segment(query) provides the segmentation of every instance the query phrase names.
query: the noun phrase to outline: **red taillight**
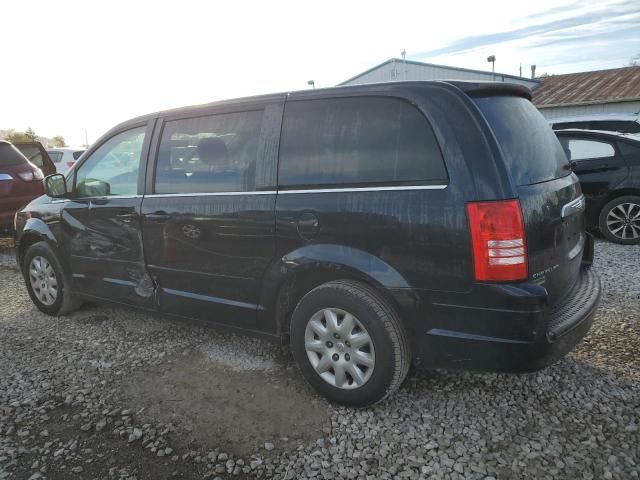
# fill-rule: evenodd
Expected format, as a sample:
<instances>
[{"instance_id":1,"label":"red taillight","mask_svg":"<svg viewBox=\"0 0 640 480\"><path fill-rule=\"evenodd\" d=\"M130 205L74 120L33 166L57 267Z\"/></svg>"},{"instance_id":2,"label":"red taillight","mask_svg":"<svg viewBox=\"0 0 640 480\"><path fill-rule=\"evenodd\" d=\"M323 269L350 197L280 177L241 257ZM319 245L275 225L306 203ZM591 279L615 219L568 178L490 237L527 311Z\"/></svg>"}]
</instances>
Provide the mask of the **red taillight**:
<instances>
[{"instance_id":1,"label":"red taillight","mask_svg":"<svg viewBox=\"0 0 640 480\"><path fill-rule=\"evenodd\" d=\"M67 167L69 168L73 166L74 162L75 161L67 161Z\"/></svg>"},{"instance_id":2,"label":"red taillight","mask_svg":"<svg viewBox=\"0 0 640 480\"><path fill-rule=\"evenodd\" d=\"M44 176L42 172L39 168L34 168L33 170L29 170L24 172L20 172L16 174L24 181L27 182L31 182L41 180L45 177Z\"/></svg>"},{"instance_id":3,"label":"red taillight","mask_svg":"<svg viewBox=\"0 0 640 480\"><path fill-rule=\"evenodd\" d=\"M504 201L480 202L468 203L466 207L471 237L474 267L475 279L479 281L513 281L526 279L528 274L526 241L520 205L518 200L508 200Z\"/></svg>"}]
</instances>

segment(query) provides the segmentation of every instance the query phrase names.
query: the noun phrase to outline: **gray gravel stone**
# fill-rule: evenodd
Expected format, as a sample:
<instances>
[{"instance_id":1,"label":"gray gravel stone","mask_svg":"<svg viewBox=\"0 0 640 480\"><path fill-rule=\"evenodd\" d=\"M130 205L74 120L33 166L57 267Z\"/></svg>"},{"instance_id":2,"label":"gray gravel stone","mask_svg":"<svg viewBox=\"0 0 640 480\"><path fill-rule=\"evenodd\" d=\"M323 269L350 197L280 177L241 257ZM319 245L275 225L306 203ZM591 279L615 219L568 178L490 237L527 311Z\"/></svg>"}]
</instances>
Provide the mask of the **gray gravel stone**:
<instances>
[{"instance_id":1,"label":"gray gravel stone","mask_svg":"<svg viewBox=\"0 0 640 480\"><path fill-rule=\"evenodd\" d=\"M526 375L483 374L448 371L414 372L394 396L366 411L330 406L326 423L306 440L298 440L287 432L254 439L255 451L246 455L230 455L223 438L197 452L180 440L196 422L182 425L178 419L159 419L134 402L122 401L117 382L141 368L160 368L195 351L203 352L211 362L237 372L273 374L277 368L295 368L290 362L280 366L274 346L257 340L220 336L207 329L124 310L94 307L54 320L39 313L31 306L16 268L0 256L0 414L0 478L44 478L53 468L62 479L81 464L104 459L103 454L86 447L87 438L110 438L139 450L139 465L130 466L113 457L109 478L129 478L147 462L164 464L173 460L172 470L189 463L212 478L239 475L258 478L342 478L373 479L416 478L489 480L499 478L533 478L636 479L640 470L640 247L625 247L597 241L594 267L606 288L590 334L567 358L540 372ZM324 405L323 400L310 394L309 401ZM53 424L74 433L60 434Z\"/></svg>"}]
</instances>

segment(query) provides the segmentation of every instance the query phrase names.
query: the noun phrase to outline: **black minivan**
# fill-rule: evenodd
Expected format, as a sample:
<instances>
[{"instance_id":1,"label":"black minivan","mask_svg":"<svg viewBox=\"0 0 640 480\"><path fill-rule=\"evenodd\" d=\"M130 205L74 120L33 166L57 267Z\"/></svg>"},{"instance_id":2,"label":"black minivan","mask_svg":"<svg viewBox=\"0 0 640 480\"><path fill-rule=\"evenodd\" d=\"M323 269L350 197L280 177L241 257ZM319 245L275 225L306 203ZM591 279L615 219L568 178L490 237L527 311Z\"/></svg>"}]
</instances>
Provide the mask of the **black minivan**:
<instances>
[{"instance_id":1,"label":"black minivan","mask_svg":"<svg viewBox=\"0 0 640 480\"><path fill-rule=\"evenodd\" d=\"M303 375L319 392L337 403L360 406L378 402L399 387L411 365L516 372L540 369L564 355L588 332L600 294L600 283L590 267L594 243L585 232L584 197L555 134L531 103L529 90L516 84L433 81L374 84L261 96L161 112L124 122L102 137L67 174L45 178L46 195L32 202L16 215L17 254L30 296L39 309L53 316L69 312L85 300L104 301L183 317L207 319L216 324L288 342Z\"/></svg>"}]
</instances>

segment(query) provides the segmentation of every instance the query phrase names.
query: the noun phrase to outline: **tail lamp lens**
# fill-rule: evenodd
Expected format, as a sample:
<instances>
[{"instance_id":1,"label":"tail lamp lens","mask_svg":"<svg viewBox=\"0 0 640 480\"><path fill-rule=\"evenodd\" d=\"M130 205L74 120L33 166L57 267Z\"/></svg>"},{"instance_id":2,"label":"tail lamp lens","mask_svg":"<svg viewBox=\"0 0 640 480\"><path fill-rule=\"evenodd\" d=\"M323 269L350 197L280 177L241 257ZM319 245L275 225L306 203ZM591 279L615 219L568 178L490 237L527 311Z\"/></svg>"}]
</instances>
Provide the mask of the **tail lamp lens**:
<instances>
[{"instance_id":1,"label":"tail lamp lens","mask_svg":"<svg viewBox=\"0 0 640 480\"><path fill-rule=\"evenodd\" d=\"M515 281L527 279L528 273L528 261L523 220L519 200L507 200L505 201L479 202L468 203L466 208L471 238L475 279L479 281Z\"/></svg>"},{"instance_id":2,"label":"tail lamp lens","mask_svg":"<svg viewBox=\"0 0 640 480\"><path fill-rule=\"evenodd\" d=\"M44 178L43 172L39 168L35 168L35 169L17 173L17 174L23 181L28 182L38 181Z\"/></svg>"}]
</instances>

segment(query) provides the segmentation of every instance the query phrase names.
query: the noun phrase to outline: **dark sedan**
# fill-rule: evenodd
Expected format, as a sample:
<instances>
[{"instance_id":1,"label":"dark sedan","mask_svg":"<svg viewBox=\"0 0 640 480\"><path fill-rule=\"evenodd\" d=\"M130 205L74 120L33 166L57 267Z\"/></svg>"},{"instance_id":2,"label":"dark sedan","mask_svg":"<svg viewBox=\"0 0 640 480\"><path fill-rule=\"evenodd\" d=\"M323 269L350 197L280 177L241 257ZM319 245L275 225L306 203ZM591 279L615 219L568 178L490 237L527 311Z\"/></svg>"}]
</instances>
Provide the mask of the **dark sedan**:
<instances>
[{"instance_id":1,"label":"dark sedan","mask_svg":"<svg viewBox=\"0 0 640 480\"><path fill-rule=\"evenodd\" d=\"M579 178L583 192L587 200L586 217L588 226L599 230L608 240L621 244L640 244L640 136L610 132L572 129L555 132L571 162L572 169Z\"/></svg>"}]
</instances>

